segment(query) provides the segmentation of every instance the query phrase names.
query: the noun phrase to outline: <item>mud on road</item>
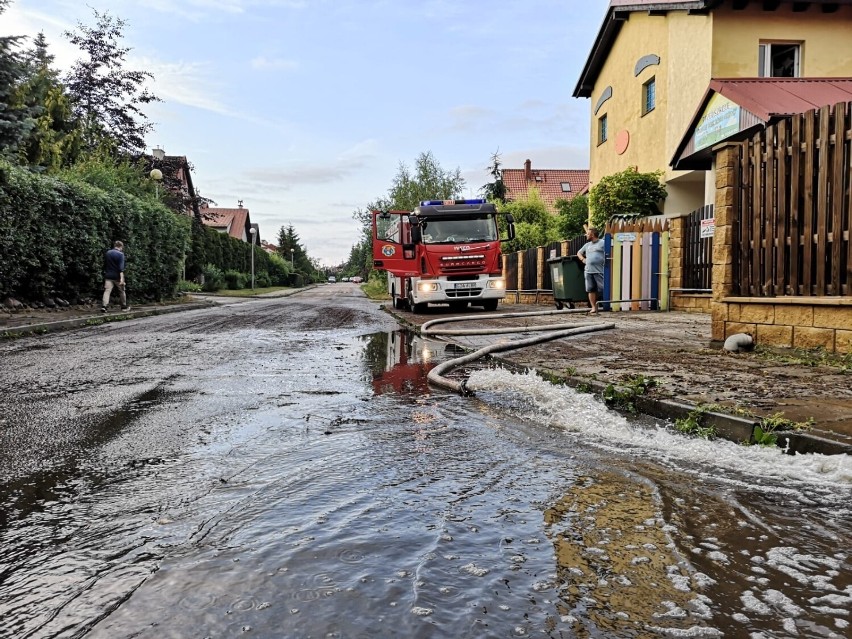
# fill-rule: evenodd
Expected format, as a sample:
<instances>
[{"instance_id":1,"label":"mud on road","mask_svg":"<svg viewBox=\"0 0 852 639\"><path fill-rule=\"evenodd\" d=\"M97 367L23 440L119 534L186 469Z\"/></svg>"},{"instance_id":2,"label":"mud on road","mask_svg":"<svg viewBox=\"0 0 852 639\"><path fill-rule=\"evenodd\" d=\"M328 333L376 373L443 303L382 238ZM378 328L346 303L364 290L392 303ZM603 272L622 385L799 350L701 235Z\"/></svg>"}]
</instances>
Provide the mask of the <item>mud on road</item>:
<instances>
[{"instance_id":1,"label":"mud on road","mask_svg":"<svg viewBox=\"0 0 852 639\"><path fill-rule=\"evenodd\" d=\"M650 311L602 313L596 321L583 314L541 317L528 319L480 320L475 317L486 315L480 308L467 310L474 325L515 326L562 322L574 320L578 323L616 323L615 330L591 333L577 338L562 339L500 354L500 359L561 377L571 377L575 382L596 381L606 384L625 384L641 376L654 378L656 384L645 393L652 398L674 400L699 405L718 405L730 412L749 412L762 417L780 413L793 422L814 421L813 433L852 444L852 357L822 357L818 354L758 347L754 352L733 354L725 352L718 343L711 343L710 316L701 314ZM437 318L456 314L435 306L423 314L394 311L402 321L418 325ZM498 314L552 309L545 306L501 304ZM462 346L476 347L477 341L460 337L451 337Z\"/></svg>"}]
</instances>

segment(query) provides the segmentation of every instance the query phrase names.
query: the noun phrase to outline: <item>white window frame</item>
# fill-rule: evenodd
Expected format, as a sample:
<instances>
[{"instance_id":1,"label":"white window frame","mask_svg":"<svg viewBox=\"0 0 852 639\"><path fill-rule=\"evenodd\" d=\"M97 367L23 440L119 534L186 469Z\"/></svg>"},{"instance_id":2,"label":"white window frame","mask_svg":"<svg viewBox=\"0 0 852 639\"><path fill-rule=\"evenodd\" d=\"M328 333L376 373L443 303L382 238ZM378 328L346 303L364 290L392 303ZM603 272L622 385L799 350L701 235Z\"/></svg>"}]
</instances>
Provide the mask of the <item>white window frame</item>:
<instances>
[{"instance_id":1,"label":"white window frame","mask_svg":"<svg viewBox=\"0 0 852 639\"><path fill-rule=\"evenodd\" d=\"M643 83L642 88L642 114L643 116L655 110L656 104L656 80L654 75L650 79ZM653 89L653 100L649 106L649 94L651 86Z\"/></svg>"},{"instance_id":2,"label":"white window frame","mask_svg":"<svg viewBox=\"0 0 852 639\"><path fill-rule=\"evenodd\" d=\"M794 41L768 41L759 43L758 64L758 77L801 77L801 61L802 43ZM772 47L774 46L795 46L795 52L793 76L771 76Z\"/></svg>"},{"instance_id":3,"label":"white window frame","mask_svg":"<svg viewBox=\"0 0 852 639\"><path fill-rule=\"evenodd\" d=\"M597 145L599 146L607 141L608 137L608 114L605 114L600 115L597 121Z\"/></svg>"}]
</instances>

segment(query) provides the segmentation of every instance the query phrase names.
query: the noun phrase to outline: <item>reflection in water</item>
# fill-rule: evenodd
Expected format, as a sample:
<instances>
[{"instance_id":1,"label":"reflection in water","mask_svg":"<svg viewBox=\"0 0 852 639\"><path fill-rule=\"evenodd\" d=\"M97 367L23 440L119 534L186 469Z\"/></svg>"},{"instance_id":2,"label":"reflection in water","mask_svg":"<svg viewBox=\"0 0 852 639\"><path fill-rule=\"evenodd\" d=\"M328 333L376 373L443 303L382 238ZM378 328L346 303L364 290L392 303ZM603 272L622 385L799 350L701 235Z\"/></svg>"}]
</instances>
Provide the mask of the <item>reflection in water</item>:
<instances>
[{"instance_id":1,"label":"reflection in water","mask_svg":"<svg viewBox=\"0 0 852 639\"><path fill-rule=\"evenodd\" d=\"M437 340L422 337L411 331L400 330L373 334L366 337L365 357L372 373L372 383L374 394L379 395L388 393L405 394L430 394L427 378L429 370L445 358L445 354L448 344Z\"/></svg>"}]
</instances>

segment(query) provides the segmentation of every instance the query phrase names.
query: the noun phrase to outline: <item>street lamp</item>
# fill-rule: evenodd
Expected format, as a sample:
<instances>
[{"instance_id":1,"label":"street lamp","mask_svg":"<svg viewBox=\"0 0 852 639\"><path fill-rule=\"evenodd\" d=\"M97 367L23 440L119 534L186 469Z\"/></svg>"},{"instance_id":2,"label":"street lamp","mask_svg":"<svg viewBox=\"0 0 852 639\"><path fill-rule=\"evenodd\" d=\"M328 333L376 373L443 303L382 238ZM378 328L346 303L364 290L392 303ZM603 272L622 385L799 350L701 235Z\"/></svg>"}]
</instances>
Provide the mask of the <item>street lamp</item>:
<instances>
[{"instance_id":1,"label":"street lamp","mask_svg":"<svg viewBox=\"0 0 852 639\"><path fill-rule=\"evenodd\" d=\"M150 172L149 176L155 183L155 193L158 200L159 200L159 182L164 178L161 170L157 168L153 168ZM155 161L159 162L163 160L165 156L165 151L158 147L157 147L152 150L152 155Z\"/></svg>"},{"instance_id":2,"label":"street lamp","mask_svg":"<svg viewBox=\"0 0 852 639\"><path fill-rule=\"evenodd\" d=\"M251 287L254 292L255 286L255 277L254 254L254 246L257 229L253 227L250 228L251 242Z\"/></svg>"},{"instance_id":3,"label":"street lamp","mask_svg":"<svg viewBox=\"0 0 852 639\"><path fill-rule=\"evenodd\" d=\"M294 270L294 248L292 248L290 249L291 255L291 270Z\"/></svg>"}]
</instances>

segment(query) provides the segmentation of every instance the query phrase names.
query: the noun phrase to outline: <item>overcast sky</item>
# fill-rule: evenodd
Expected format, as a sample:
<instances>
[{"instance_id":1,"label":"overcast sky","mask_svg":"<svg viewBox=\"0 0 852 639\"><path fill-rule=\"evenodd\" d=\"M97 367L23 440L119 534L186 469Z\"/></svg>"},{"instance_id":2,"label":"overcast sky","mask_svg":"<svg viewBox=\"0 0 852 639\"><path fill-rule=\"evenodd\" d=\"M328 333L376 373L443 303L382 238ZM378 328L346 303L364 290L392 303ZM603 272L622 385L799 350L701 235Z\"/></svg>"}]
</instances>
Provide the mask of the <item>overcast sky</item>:
<instances>
[{"instance_id":1,"label":"overcast sky","mask_svg":"<svg viewBox=\"0 0 852 639\"><path fill-rule=\"evenodd\" d=\"M126 68L151 71L156 79L152 89L164 101L147 109L156 129L149 139L149 149L159 145L170 155L185 155L194 166L195 189L221 207L234 207L242 199L264 239L275 243L280 227L292 224L309 254L329 266L345 261L359 234L352 213L387 192L401 162L411 167L420 152L431 151L445 170L460 169L467 182L466 197L474 197L489 178L486 170L492 153L500 151L504 168L521 168L528 157L535 168L588 169L589 100L570 97L605 13L608 1L529 0L522 2L469 0L15 0L0 18L0 34L33 36L43 30L59 68L66 69L80 55L61 34L79 23L94 25L93 9L127 20L123 43L132 49Z\"/></svg>"}]
</instances>

